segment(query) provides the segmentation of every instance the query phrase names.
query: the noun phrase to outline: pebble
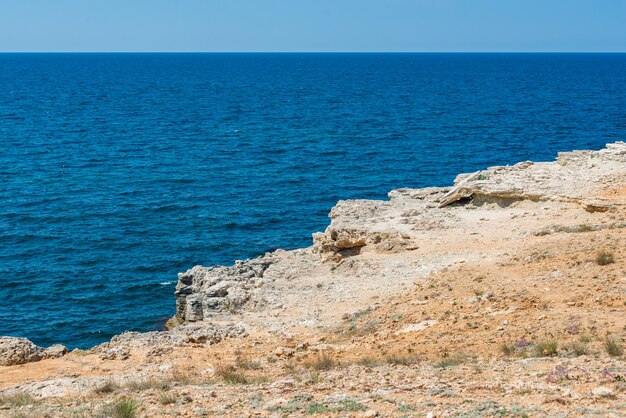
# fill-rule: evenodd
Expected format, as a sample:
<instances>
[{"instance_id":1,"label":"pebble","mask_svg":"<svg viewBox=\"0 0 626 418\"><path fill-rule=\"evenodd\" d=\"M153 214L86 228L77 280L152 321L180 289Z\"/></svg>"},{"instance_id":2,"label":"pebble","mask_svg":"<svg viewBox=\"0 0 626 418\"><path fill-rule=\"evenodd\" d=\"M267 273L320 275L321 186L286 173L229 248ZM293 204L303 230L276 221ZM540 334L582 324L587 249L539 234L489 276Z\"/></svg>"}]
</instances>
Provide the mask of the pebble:
<instances>
[{"instance_id":1,"label":"pebble","mask_svg":"<svg viewBox=\"0 0 626 418\"><path fill-rule=\"evenodd\" d=\"M614 391L606 387L602 386L599 386L592 389L592 394L596 397L611 398L615 396L615 395Z\"/></svg>"}]
</instances>

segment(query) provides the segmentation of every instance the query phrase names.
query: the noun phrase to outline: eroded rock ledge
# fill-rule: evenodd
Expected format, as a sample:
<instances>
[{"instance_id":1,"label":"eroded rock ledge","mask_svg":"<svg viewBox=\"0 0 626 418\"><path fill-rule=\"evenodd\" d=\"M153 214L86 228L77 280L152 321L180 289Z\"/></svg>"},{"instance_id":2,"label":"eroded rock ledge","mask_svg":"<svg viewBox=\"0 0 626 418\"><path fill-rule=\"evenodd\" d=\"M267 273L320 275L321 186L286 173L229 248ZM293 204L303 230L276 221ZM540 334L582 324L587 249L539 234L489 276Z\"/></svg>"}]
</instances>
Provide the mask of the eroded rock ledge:
<instances>
[{"instance_id":1,"label":"eroded rock ledge","mask_svg":"<svg viewBox=\"0 0 626 418\"><path fill-rule=\"evenodd\" d=\"M481 202L494 202L506 205L519 200L545 201L549 200L582 202L590 196L594 196L608 184L617 183L623 179L623 172L626 161L626 145L623 141L607 144L605 149L598 151L576 151L559 153L555 163L535 163L528 161L509 166L497 166L469 174L460 174L455 180L455 186L444 196L440 199L440 208L463 199L471 198Z\"/></svg>"},{"instance_id":2,"label":"eroded rock ledge","mask_svg":"<svg viewBox=\"0 0 626 418\"><path fill-rule=\"evenodd\" d=\"M255 329L284 330L294 326L313 327L332 317L340 317L370 298L399 292L419 279L457 263L494 257L496 253L480 253L483 225L507 225L499 234L491 235L491 239L513 242L530 235L539 237L548 225L531 223L542 218L537 201L558 210L578 210L577 218L605 213L621 225L626 209L623 193L607 195L606 190L622 190L626 185L626 143L615 142L598 151L577 151L560 153L555 162L525 162L509 166L500 166L458 176L453 186L416 189L404 188L390 191L388 200L355 200L339 201L329 214L331 221L325 231L313 234L313 245L308 248L288 251L278 250L250 260L238 261L232 266L195 267L179 274L176 292L176 315L170 323L171 331L141 334L135 333L123 334L91 350L105 359L124 359L134 347L159 347L149 355L159 355L158 350L191 344L213 344L227 338L244 336ZM67 351L61 345L43 349L24 339L0 337L0 366L20 364L62 355ZM576 227L559 225L554 231L569 230Z\"/></svg>"},{"instance_id":3,"label":"eroded rock ledge","mask_svg":"<svg viewBox=\"0 0 626 418\"><path fill-rule=\"evenodd\" d=\"M232 266L195 267L180 274L176 292L176 322L180 324L211 320L220 314L259 309L279 304L279 300L272 293L270 284L278 277L285 278L302 274L321 261L336 263L365 251L384 253L395 253L419 248L422 237L421 231L444 230L460 227L464 221L454 209L453 205L495 205L505 207L521 201L554 201L578 204L590 212L619 211L624 210L623 202L603 201L599 192L611 185L623 183L626 176L626 144L622 141L609 144L600 151L576 151L559 153L556 162L524 162L509 166L498 166L472 173L458 175L453 187L435 187L419 189L399 189L389 192L389 201L363 200L339 201L329 214L332 221L324 233L313 233L313 246L307 249L291 251L277 251L252 260L238 261Z\"/></svg>"},{"instance_id":4,"label":"eroded rock ledge","mask_svg":"<svg viewBox=\"0 0 626 418\"><path fill-rule=\"evenodd\" d=\"M626 395L623 368L626 339L626 257L626 145L615 142L603 150L562 153L555 163L523 163L510 167L495 167L459 177L452 187L393 190L386 201L357 200L341 201L331 210L328 229L314 235L311 248L275 252L230 266L196 267L180 275L177 294L177 315L168 331L122 334L90 350L76 350L61 358L50 358L55 351L38 347L24 339L0 338L0 361L13 366L0 366L0 416L112 416L117 402L136 402L140 416L234 416L305 415L317 410L366 416L464 416L510 414L540 416L619 415L624 409Z\"/></svg>"}]
</instances>

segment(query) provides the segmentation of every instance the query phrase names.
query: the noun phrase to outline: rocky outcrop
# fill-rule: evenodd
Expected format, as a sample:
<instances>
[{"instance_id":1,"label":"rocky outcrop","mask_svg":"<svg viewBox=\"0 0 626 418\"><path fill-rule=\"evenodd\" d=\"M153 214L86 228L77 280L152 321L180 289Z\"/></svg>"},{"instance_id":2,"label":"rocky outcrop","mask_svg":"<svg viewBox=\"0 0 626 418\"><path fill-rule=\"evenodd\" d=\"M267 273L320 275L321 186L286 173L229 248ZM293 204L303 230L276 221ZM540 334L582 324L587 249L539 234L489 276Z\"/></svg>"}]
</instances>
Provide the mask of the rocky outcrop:
<instances>
[{"instance_id":1,"label":"rocky outcrop","mask_svg":"<svg viewBox=\"0 0 626 418\"><path fill-rule=\"evenodd\" d=\"M279 277L288 279L310 268L315 264L317 259L309 249L288 251L278 250L254 259L242 261L236 261L233 266L215 266L209 267L197 266L183 273L179 273L176 291L176 310L175 323L180 324L192 323L214 319L217 315L235 313L243 309L252 310L279 303L270 291L265 290L266 285Z\"/></svg>"},{"instance_id":2,"label":"rocky outcrop","mask_svg":"<svg viewBox=\"0 0 626 418\"><path fill-rule=\"evenodd\" d=\"M0 339L0 366L9 366L23 364L31 362L39 361L43 359L61 357L67 353L66 347L59 345L54 345L46 349L36 345L26 338L22 338L2 336Z\"/></svg>"},{"instance_id":3,"label":"rocky outcrop","mask_svg":"<svg viewBox=\"0 0 626 418\"><path fill-rule=\"evenodd\" d=\"M413 231L418 223L431 227L438 224L439 215L435 211L438 199L450 188L431 187L422 189L398 189L392 191L388 194L390 201L358 200L340 201L330 212L331 223L323 233L313 233L313 247L316 252L321 255L322 261L329 261L338 262L344 258L359 254L364 247L380 252L397 252L416 248L418 244L413 240Z\"/></svg>"},{"instance_id":4,"label":"rocky outcrop","mask_svg":"<svg viewBox=\"0 0 626 418\"><path fill-rule=\"evenodd\" d=\"M108 342L103 343L89 350L90 353L97 354L101 360L125 360L132 356L134 352L141 352L150 357L157 357L168 352L177 347L183 347L192 344L214 344L229 338L240 338L248 335L248 331L245 325L240 323L232 324L218 325L205 322L197 322L180 326L168 331L156 331L144 333L134 332L128 332L115 336Z\"/></svg>"},{"instance_id":5,"label":"rocky outcrop","mask_svg":"<svg viewBox=\"0 0 626 418\"><path fill-rule=\"evenodd\" d=\"M244 261L238 261L232 266L217 266L209 267L197 266L183 273L179 273L176 291L176 316L180 323L194 322L209 318L214 314L225 311L233 312L249 301L252 289L262 281L265 272L276 259L272 254L260 258Z\"/></svg>"},{"instance_id":6,"label":"rocky outcrop","mask_svg":"<svg viewBox=\"0 0 626 418\"><path fill-rule=\"evenodd\" d=\"M441 208L464 199L472 198L476 203L493 202L505 205L515 201L524 200L540 201L545 200L572 201L582 202L586 197L596 195L599 190L623 175L623 168L626 161L626 142L618 142L607 144L606 148L598 151L578 151L559 153L556 163L535 163L528 161L509 166L497 166L469 174L460 174L455 181L455 185L440 201ZM590 205L591 210L595 210L595 206Z\"/></svg>"},{"instance_id":7,"label":"rocky outcrop","mask_svg":"<svg viewBox=\"0 0 626 418\"><path fill-rule=\"evenodd\" d=\"M144 416L237 415L305 415L312 411L369 416L393 416L405 411L418 416L465 416L510 414L552 416L619 412L626 395L621 370L626 339L626 318L623 313L626 229L626 165L623 142L602 151L563 153L555 163L523 163L460 176L453 187L392 190L387 201L351 200L339 202L330 212L331 222L325 232L315 234L312 248L275 252L230 266L196 267L180 275L177 291L177 314L167 331L122 334L90 350L76 350L63 359L0 369L0 416L112 416L116 405L138 405L137 414ZM0 359L11 364L36 360L65 350L39 348L25 339L0 339ZM429 402L415 402L416 394Z\"/></svg>"},{"instance_id":8,"label":"rocky outcrop","mask_svg":"<svg viewBox=\"0 0 626 418\"><path fill-rule=\"evenodd\" d=\"M331 221L325 231L313 234L312 248L290 251L277 251L252 260L238 261L232 266L196 267L180 274L176 292L176 316L172 323L181 324L213 322L218 315L258 309L280 304L282 296L273 290L271 285L277 278L284 282L293 277L304 277L306 272L324 263L338 267L344 260L363 254L401 253L427 247L442 234L482 234L480 229L468 232L489 217L474 216L467 209L476 209L481 206L486 210L508 206L523 202L549 201L582 206L588 213L624 211L625 203L613 198L603 200L602 191L624 183L626 176L626 143L616 142L599 151L574 151L559 154L556 162L524 162L509 166L498 166L472 173L458 175L452 187L406 188L393 190L388 194L389 200L340 200L329 214ZM460 257L440 253L428 253L430 265L441 268ZM362 274L373 265L372 261L359 267Z\"/></svg>"}]
</instances>

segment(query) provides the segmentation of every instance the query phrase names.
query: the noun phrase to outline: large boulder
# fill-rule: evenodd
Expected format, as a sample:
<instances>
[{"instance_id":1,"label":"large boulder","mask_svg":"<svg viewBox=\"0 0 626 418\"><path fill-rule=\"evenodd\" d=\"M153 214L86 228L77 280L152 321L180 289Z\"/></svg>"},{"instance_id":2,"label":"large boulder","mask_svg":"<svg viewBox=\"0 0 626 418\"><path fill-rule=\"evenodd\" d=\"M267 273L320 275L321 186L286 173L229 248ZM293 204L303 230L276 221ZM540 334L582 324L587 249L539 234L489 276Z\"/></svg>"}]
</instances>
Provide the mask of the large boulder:
<instances>
[{"instance_id":1,"label":"large boulder","mask_svg":"<svg viewBox=\"0 0 626 418\"><path fill-rule=\"evenodd\" d=\"M38 361L47 358L53 358L62 356L67 353L67 349L63 346L59 345L55 345L47 349L36 345L28 339L15 337L0 336L0 366L9 366L23 364Z\"/></svg>"}]
</instances>

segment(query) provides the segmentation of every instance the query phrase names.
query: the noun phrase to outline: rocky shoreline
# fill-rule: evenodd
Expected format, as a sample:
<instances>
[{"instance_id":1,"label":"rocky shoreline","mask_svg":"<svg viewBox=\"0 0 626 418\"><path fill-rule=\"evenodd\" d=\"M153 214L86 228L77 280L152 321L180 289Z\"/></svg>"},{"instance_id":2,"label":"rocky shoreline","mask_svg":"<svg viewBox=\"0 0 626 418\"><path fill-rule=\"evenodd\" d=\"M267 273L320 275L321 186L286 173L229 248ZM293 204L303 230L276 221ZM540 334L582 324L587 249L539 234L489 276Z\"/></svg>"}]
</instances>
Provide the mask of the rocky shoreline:
<instances>
[{"instance_id":1,"label":"rocky shoreline","mask_svg":"<svg viewBox=\"0 0 626 418\"><path fill-rule=\"evenodd\" d=\"M195 267L178 275L175 317L168 322L168 331L123 334L89 350L68 352L61 345L43 349L24 339L0 336L0 411L22 411L62 416L75 408L95 413L120 398L136 394L140 415L166 415L157 398L167 392L191 397L192 401L176 400L167 406L174 415L231 415L219 408L247 395L233 415L299 416L310 412L309 407L317 404L322 415L456 416L469 411L476 416L493 416L501 407L511 415L551 416L567 410L570 416L584 416L599 405L598 414L626 414L623 355L626 327L626 143L617 141L598 151L561 152L555 162L524 162L459 175L451 187L393 190L386 201L362 200L340 201L330 212L331 223L323 233L314 233L312 247L288 251L279 250L229 266ZM138 394L128 387L138 380L167 380L168 391L155 385ZM19 394L33 398L33 402L18 406L9 400ZM49 399L68 399L66 407L51 411ZM502 391L509 404L488 400L492 391ZM98 390L107 381L117 388L108 394ZM261 401L252 399L258 391L267 395ZM183 372L193 384L174 377ZM76 393L92 393L78 401ZM541 407L529 409L539 398ZM333 385L344 387L338 396ZM484 404L484 414L475 408Z\"/></svg>"}]
</instances>

